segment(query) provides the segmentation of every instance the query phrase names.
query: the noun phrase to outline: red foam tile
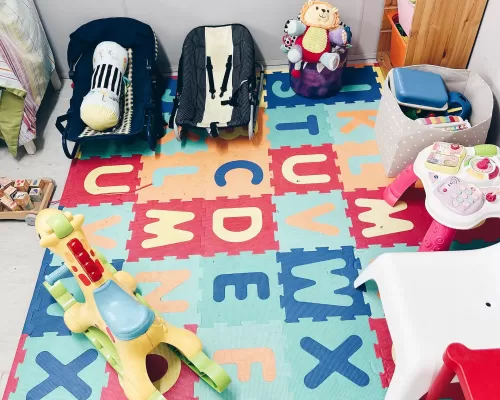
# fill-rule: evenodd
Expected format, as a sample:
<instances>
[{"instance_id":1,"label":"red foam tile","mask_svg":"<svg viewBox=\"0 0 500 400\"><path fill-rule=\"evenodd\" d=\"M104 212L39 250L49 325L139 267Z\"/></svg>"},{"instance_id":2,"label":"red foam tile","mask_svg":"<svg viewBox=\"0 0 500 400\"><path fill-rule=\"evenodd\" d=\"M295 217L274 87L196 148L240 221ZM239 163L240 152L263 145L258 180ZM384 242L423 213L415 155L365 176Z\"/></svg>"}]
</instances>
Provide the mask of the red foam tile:
<instances>
[{"instance_id":1,"label":"red foam tile","mask_svg":"<svg viewBox=\"0 0 500 400\"><path fill-rule=\"evenodd\" d=\"M277 228L272 216L275 211L275 205L272 203L270 195L264 195L257 198L247 197L242 197L234 199L219 198L215 200L205 201L204 206L205 211L203 224L204 228L202 241L203 249L202 255L209 256L218 253L238 254L245 251L250 251L254 253L262 253L268 250L278 250L278 243L275 239L274 235ZM227 209L239 209L242 208L256 208L260 210L262 224L262 228L258 233L247 240L236 242L227 241L219 237L214 231L214 216L218 210ZM229 217L223 219L222 224L226 229L235 232L243 232L250 228L251 223L257 223L257 221L252 222L247 213L242 213L241 217Z\"/></svg>"},{"instance_id":2,"label":"red foam tile","mask_svg":"<svg viewBox=\"0 0 500 400\"><path fill-rule=\"evenodd\" d=\"M119 382L117 373L107 362L105 371L108 373L108 383L107 387L103 387L101 393L101 400L127 400L123 390Z\"/></svg>"},{"instance_id":3,"label":"red foam tile","mask_svg":"<svg viewBox=\"0 0 500 400\"><path fill-rule=\"evenodd\" d=\"M22 334L19 341L16 351L11 369L8 378L5 390L3 395L2 400L8 400L10 394L15 393L18 384L19 378L16 378L16 374L18 365L23 363L26 355L26 350L24 350L24 346L28 336L27 334Z\"/></svg>"},{"instance_id":4,"label":"red foam tile","mask_svg":"<svg viewBox=\"0 0 500 400\"><path fill-rule=\"evenodd\" d=\"M380 376L383 388L387 388L391 380L395 370L395 364L392 357L392 347L393 343L390 334L388 326L385 318L375 319L369 317L369 325L371 330L376 332L378 343L374 345L375 351L377 358L381 359L384 371Z\"/></svg>"},{"instance_id":5,"label":"red foam tile","mask_svg":"<svg viewBox=\"0 0 500 400\"><path fill-rule=\"evenodd\" d=\"M339 180L339 175L340 171L336 164L337 155L333 150L332 145L325 144L321 146L303 146L299 148L295 148L283 147L279 149L270 149L269 154L272 160L270 166L273 176L272 181L276 195L282 195L286 193L296 193L303 194L310 191L329 192L329 191L343 188L342 184ZM330 178L324 182L314 183L299 183L286 179L283 172L283 164L293 156L305 156L302 160L298 159L293 169L294 173L299 176L314 175L326 175ZM327 158L323 161L313 162L315 156L319 155ZM307 156L311 157L311 161L307 161Z\"/></svg>"},{"instance_id":6,"label":"red foam tile","mask_svg":"<svg viewBox=\"0 0 500 400\"><path fill-rule=\"evenodd\" d=\"M425 207L425 191L422 189L417 189L412 187L406 191L401 200L407 204L407 209L391 214L391 218L406 220L413 223L413 228L409 230L400 232L386 234L378 236L366 237L362 234L364 229L375 226L373 222L366 222L359 219L360 214L370 211L370 208L356 205L356 200L361 199L370 199L383 200L384 187L377 190L358 189L352 192L343 192L343 196L349 205L346 211L347 216L351 218L352 224L350 231L351 235L356 239L356 248L366 248L370 245L380 245L383 247L391 247L395 244L400 243L412 246L418 246L425 235L432 221L432 217L428 213Z\"/></svg>"},{"instance_id":7,"label":"red foam tile","mask_svg":"<svg viewBox=\"0 0 500 400\"><path fill-rule=\"evenodd\" d=\"M455 240L463 244L469 243L475 240L481 240L488 243L493 243L497 242L500 238L500 218L490 218L483 223L480 227L474 229L468 230L458 230L455 236L454 240Z\"/></svg>"},{"instance_id":8,"label":"red foam tile","mask_svg":"<svg viewBox=\"0 0 500 400\"><path fill-rule=\"evenodd\" d=\"M78 205L98 205L104 203L120 204L124 202L135 202L137 198L136 190L140 185L139 173L142 168L141 155L134 155L134 156L123 158L120 156L115 156L106 159L95 157L85 160L74 160L70 169L67 180L60 202L63 207L74 207ZM96 173L96 168L102 168L103 173L96 177L95 181L95 185L104 188L112 186L129 186L128 192L112 193L103 193L93 194L88 192L85 188L85 181L90 184L94 181L89 174ZM118 167L121 166L132 166L131 172L110 173L106 173L105 167Z\"/></svg>"},{"instance_id":9,"label":"red foam tile","mask_svg":"<svg viewBox=\"0 0 500 400\"><path fill-rule=\"evenodd\" d=\"M377 358L381 359L383 366L384 372L380 374L383 389L389 387L391 381L396 367L395 363L392 357L392 349L393 343L390 334L386 319L384 318L377 319L369 318L369 323L370 329L376 333L378 342L374 347ZM442 398L454 400L465 400L464 396L459 383L451 383L443 394ZM425 395L420 399L425 400Z\"/></svg>"},{"instance_id":10,"label":"red foam tile","mask_svg":"<svg viewBox=\"0 0 500 400\"><path fill-rule=\"evenodd\" d=\"M204 201L200 199L196 199L191 201L173 201L161 203L155 201L142 204L135 204L132 209L135 214L135 218L130 225L130 229L132 232L131 238L126 245L129 252L128 261L136 261L140 258L150 258L154 260L161 260L168 256L175 256L178 258L187 258L191 255L198 255L202 253L202 245L201 241L203 228L202 223L204 210L203 207ZM157 224L159 220L153 217L148 217L147 213L152 210L161 210L194 214L193 219L176 225L176 229L193 233L192 239L185 241L148 248L143 247L143 242L149 239L153 239L157 237L156 233L145 232L154 228L159 234L166 232L167 226L165 223L171 219L166 217L163 224Z\"/></svg>"},{"instance_id":11,"label":"red foam tile","mask_svg":"<svg viewBox=\"0 0 500 400\"><path fill-rule=\"evenodd\" d=\"M198 400L194 393L194 384L199 381L199 377L188 367L182 362L181 367L180 375L178 379L171 389L164 393L164 396L170 400ZM197 325L186 325L183 327L195 333L197 332Z\"/></svg>"}]
</instances>

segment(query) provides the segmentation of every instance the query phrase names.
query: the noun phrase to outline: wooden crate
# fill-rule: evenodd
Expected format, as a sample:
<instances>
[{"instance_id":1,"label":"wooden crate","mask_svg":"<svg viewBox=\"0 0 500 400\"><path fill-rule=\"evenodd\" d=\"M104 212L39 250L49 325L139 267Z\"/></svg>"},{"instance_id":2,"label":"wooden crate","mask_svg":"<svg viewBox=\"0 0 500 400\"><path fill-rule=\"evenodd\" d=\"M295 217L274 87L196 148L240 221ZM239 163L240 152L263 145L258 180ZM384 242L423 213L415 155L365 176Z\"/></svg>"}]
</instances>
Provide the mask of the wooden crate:
<instances>
[{"instance_id":1,"label":"wooden crate","mask_svg":"<svg viewBox=\"0 0 500 400\"><path fill-rule=\"evenodd\" d=\"M41 202L34 202L34 209L30 210L14 211L0 211L0 220L25 220L28 224L33 226L35 223L36 216L38 212L46 208L49 206L56 187L55 181L50 178L42 178L42 181L45 182L45 187L42 200Z\"/></svg>"}]
</instances>

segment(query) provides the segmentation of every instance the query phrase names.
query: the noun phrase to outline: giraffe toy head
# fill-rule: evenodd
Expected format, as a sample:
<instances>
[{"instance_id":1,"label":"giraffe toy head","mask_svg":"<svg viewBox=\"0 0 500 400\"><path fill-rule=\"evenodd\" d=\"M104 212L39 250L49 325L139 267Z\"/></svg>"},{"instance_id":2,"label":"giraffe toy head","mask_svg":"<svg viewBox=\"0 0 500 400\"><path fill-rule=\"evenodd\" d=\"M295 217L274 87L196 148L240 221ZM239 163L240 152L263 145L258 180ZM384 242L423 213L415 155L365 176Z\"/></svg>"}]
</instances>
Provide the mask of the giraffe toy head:
<instances>
[{"instance_id":1,"label":"giraffe toy head","mask_svg":"<svg viewBox=\"0 0 500 400\"><path fill-rule=\"evenodd\" d=\"M45 209L38 214L35 224L35 227L40 237L40 246L48 248L63 259L67 267L71 271L78 283L84 293L92 291L100 286L111 277L110 272L106 271L101 262L88 242L82 229L84 219L83 215L73 215L69 212L65 212L55 209Z\"/></svg>"}]
</instances>

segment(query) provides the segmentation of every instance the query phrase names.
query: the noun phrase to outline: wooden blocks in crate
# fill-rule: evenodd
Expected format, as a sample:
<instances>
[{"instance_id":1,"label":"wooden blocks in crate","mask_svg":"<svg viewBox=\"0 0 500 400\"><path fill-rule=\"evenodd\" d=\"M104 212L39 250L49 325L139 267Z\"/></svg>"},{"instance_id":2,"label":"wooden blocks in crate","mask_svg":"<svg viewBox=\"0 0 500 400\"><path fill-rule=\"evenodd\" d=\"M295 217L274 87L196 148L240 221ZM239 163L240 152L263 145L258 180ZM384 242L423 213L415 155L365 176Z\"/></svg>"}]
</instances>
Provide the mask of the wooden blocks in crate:
<instances>
[{"instance_id":1,"label":"wooden blocks in crate","mask_svg":"<svg viewBox=\"0 0 500 400\"><path fill-rule=\"evenodd\" d=\"M48 207L56 186L54 181L48 178L38 179L22 179L12 180L6 177L0 177L0 220L7 219L25 220L30 225L34 225L36 215L39 211Z\"/></svg>"}]
</instances>

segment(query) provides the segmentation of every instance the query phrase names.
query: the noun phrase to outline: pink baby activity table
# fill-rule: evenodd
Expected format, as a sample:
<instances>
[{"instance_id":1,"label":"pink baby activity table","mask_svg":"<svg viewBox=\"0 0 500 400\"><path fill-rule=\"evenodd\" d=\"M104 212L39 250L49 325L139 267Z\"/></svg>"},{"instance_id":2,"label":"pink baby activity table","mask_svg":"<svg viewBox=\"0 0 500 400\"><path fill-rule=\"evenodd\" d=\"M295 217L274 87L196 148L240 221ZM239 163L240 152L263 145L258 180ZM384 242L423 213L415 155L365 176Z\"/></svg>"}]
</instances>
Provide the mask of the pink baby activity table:
<instances>
[{"instance_id":1,"label":"pink baby activity table","mask_svg":"<svg viewBox=\"0 0 500 400\"><path fill-rule=\"evenodd\" d=\"M476 227L484 222L487 218L500 217L500 167L500 150L497 146L488 144L471 147L441 142L437 142L420 152L413 164L408 165L386 189L384 193L384 200L393 207L406 190L419 179L422 181L426 196L425 207L434 220L428 230L418 251L435 251L448 250L455 234L456 230L467 230Z\"/></svg>"}]
</instances>

